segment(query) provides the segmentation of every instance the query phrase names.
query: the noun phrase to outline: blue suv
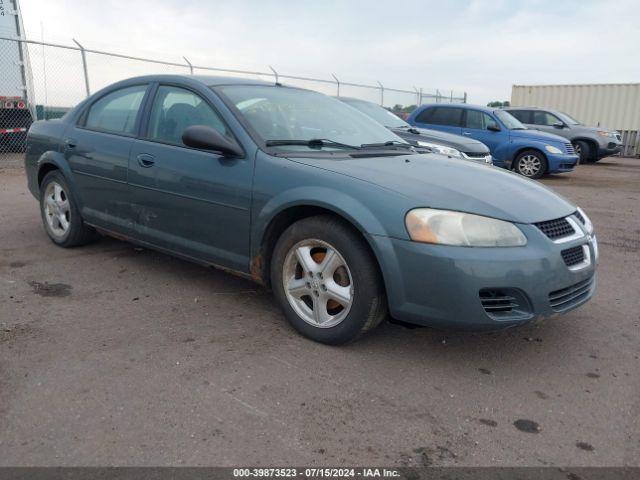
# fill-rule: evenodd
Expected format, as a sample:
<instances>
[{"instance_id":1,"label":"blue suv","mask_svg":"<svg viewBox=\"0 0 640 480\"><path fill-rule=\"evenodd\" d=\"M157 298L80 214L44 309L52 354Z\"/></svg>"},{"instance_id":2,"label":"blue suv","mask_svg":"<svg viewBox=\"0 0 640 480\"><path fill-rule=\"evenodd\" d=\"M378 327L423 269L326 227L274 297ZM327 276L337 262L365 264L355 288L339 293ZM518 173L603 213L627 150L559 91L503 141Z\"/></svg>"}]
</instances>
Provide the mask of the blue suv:
<instances>
[{"instance_id":1,"label":"blue suv","mask_svg":"<svg viewBox=\"0 0 640 480\"><path fill-rule=\"evenodd\" d=\"M547 173L555 173L572 171L579 160L571 143L562 137L534 130L529 130L507 111L466 104L437 104L422 106L413 111L407 121L413 126L437 130L470 137L484 143L491 151L494 165L513 170L526 177L536 179Z\"/></svg>"}]
</instances>

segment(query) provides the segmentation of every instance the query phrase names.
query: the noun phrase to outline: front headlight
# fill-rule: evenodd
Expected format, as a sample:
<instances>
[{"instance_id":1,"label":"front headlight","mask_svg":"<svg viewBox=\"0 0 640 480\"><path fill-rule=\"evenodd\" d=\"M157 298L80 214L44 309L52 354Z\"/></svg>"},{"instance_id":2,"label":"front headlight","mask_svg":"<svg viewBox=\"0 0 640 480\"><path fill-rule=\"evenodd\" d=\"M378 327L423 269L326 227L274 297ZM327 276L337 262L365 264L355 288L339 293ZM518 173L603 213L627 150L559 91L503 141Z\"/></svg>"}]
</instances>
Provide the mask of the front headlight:
<instances>
[{"instance_id":1,"label":"front headlight","mask_svg":"<svg viewBox=\"0 0 640 480\"><path fill-rule=\"evenodd\" d=\"M456 246L477 247L504 247L523 246L527 244L527 239L520 229L512 223L487 217L462 212L424 208L418 208L408 212L405 218L405 223L409 236L413 241L436 244Z\"/></svg>"},{"instance_id":2,"label":"front headlight","mask_svg":"<svg viewBox=\"0 0 640 480\"><path fill-rule=\"evenodd\" d=\"M608 137L613 137L616 135L612 132L604 131L597 131L597 134L601 136Z\"/></svg>"},{"instance_id":3,"label":"front headlight","mask_svg":"<svg viewBox=\"0 0 640 480\"><path fill-rule=\"evenodd\" d=\"M550 153L555 154L560 154L563 152L560 149L550 145L545 145L545 149Z\"/></svg>"},{"instance_id":4,"label":"front headlight","mask_svg":"<svg viewBox=\"0 0 640 480\"><path fill-rule=\"evenodd\" d=\"M593 224L585 212L579 207L577 207L577 210L584 221L584 225L586 230L589 234L592 234L594 230Z\"/></svg>"},{"instance_id":5,"label":"front headlight","mask_svg":"<svg viewBox=\"0 0 640 480\"><path fill-rule=\"evenodd\" d=\"M418 146L425 147L429 148L438 153L455 157L462 157L461 152L454 148L422 141L417 141Z\"/></svg>"}]
</instances>

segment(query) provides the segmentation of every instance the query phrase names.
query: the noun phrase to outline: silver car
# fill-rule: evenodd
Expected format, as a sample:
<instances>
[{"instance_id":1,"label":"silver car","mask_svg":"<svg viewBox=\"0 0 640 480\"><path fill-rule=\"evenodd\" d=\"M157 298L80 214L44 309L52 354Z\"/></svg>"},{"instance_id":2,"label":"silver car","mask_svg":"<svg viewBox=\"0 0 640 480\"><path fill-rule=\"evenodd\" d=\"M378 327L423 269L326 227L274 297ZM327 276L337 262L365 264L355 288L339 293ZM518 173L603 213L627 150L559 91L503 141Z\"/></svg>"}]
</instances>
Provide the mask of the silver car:
<instances>
[{"instance_id":1,"label":"silver car","mask_svg":"<svg viewBox=\"0 0 640 480\"><path fill-rule=\"evenodd\" d=\"M580 163L595 162L605 157L620 153L623 147L621 134L617 131L601 127L592 127L583 125L578 121L569 115L559 111L534 107L510 107L505 109L529 128L549 132L569 139L573 145L576 153L580 156Z\"/></svg>"}]
</instances>

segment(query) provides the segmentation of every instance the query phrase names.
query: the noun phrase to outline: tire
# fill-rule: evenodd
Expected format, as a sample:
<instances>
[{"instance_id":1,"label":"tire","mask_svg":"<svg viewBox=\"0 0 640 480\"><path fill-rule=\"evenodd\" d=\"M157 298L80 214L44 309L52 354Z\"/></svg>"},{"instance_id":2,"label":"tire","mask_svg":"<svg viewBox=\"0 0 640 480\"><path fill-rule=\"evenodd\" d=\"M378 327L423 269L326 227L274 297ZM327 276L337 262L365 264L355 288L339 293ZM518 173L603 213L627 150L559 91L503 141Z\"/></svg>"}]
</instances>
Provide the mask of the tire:
<instances>
[{"instance_id":1,"label":"tire","mask_svg":"<svg viewBox=\"0 0 640 480\"><path fill-rule=\"evenodd\" d=\"M270 276L275 297L289 323L301 334L318 342L334 345L350 342L376 327L387 316L387 305L385 291L376 260L366 243L352 227L339 219L329 215L321 215L300 220L289 227L277 241L272 257ZM285 282L292 287L285 289Z\"/></svg>"},{"instance_id":2,"label":"tire","mask_svg":"<svg viewBox=\"0 0 640 480\"><path fill-rule=\"evenodd\" d=\"M546 157L540 152L536 150L525 150L517 156L514 162L514 170L519 174L532 179L538 179L544 175L548 168Z\"/></svg>"},{"instance_id":3,"label":"tire","mask_svg":"<svg viewBox=\"0 0 640 480\"><path fill-rule=\"evenodd\" d=\"M591 162L595 161L592 147L587 141L578 140L573 143L574 150L579 157L579 163L582 164Z\"/></svg>"},{"instance_id":4,"label":"tire","mask_svg":"<svg viewBox=\"0 0 640 480\"><path fill-rule=\"evenodd\" d=\"M81 217L74 195L64 177L58 169L48 173L44 178L40 187L40 208L43 225L50 239L56 244L62 247L67 248L83 245L95 239L96 233L94 229L85 225Z\"/></svg>"}]
</instances>

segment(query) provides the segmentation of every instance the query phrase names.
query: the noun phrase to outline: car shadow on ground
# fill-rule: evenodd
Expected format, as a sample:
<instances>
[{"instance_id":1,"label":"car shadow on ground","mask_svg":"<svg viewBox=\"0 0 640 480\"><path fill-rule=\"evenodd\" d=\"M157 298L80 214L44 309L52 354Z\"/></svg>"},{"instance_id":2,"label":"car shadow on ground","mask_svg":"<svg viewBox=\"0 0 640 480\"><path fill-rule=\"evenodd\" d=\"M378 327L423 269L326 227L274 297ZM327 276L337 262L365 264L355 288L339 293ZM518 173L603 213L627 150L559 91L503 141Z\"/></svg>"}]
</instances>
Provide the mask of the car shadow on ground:
<instances>
[{"instance_id":1,"label":"car shadow on ground","mask_svg":"<svg viewBox=\"0 0 640 480\"><path fill-rule=\"evenodd\" d=\"M440 330L427 327L411 327L386 320L378 328L352 343L338 347L322 345L301 337L286 321L269 290L251 281L218 269L205 267L155 251L143 249L119 240L106 238L85 248L87 254L97 254L103 251L126 260L130 268L145 276L159 276L158 281L168 285L180 283L190 292L184 299L184 307L191 304L198 295L212 310L216 310L216 296L222 294L238 294L237 301L247 304L243 307L251 310L245 315L234 319L234 328L238 328L250 335L265 335L277 338L284 349L287 342L298 346L301 342L322 356L352 356L384 355L391 361L395 356L397 361L411 361L432 367L439 365L455 368L456 364L468 366L477 364L480 371L492 369L492 364L515 362L526 369L526 359L532 352L560 355L567 336L571 334L571 313L567 317L546 319L541 322L503 330L488 332L469 332L453 330ZM193 330L203 332L212 327L193 317Z\"/></svg>"}]
</instances>

